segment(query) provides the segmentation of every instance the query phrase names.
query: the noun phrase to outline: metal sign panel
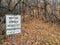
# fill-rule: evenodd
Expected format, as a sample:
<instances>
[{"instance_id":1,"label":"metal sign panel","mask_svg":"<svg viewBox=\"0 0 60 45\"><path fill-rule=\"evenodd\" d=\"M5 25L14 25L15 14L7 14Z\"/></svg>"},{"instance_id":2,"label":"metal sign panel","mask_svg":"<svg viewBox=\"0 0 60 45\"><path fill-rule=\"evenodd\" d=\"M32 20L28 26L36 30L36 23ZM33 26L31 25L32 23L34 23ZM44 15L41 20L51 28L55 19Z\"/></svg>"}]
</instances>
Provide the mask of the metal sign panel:
<instances>
[{"instance_id":1,"label":"metal sign panel","mask_svg":"<svg viewBox=\"0 0 60 45\"><path fill-rule=\"evenodd\" d=\"M21 15L6 15L6 35L15 34L16 34L21 32Z\"/></svg>"}]
</instances>

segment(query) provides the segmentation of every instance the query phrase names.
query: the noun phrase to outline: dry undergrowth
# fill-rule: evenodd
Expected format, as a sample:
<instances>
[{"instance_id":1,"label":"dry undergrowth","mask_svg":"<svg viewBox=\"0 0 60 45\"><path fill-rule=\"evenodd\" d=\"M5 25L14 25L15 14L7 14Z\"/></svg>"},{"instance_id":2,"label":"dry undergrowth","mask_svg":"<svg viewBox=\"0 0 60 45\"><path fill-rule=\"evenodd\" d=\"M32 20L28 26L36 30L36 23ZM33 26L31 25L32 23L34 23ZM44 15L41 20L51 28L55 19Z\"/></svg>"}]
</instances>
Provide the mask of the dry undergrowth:
<instances>
[{"instance_id":1,"label":"dry undergrowth","mask_svg":"<svg viewBox=\"0 0 60 45\"><path fill-rule=\"evenodd\" d=\"M28 15L27 16L25 16L25 22L22 22L22 32L20 34L17 34L15 35L15 40L16 40L16 42L15 45L60 45L60 24L59 25L54 23L51 23L49 22L49 23L44 23L43 21L41 21L41 19L40 20L35 19L36 18L36 15L34 19L33 17L29 17ZM13 45L11 44L12 42L11 42L11 36L7 36L7 39L3 43L0 43L0 45ZM42 18L43 17L43 13L41 12L40 18ZM56 12L58 18L59 18L59 13ZM0 30L3 29L1 24ZM53 19L51 18L53 21L55 18ZM22 18L23 18L23 17ZM28 18L27 17L28 17ZM30 19L31 18L31 19Z\"/></svg>"},{"instance_id":2,"label":"dry undergrowth","mask_svg":"<svg viewBox=\"0 0 60 45\"><path fill-rule=\"evenodd\" d=\"M24 22L24 24L22 21L22 32L21 33L16 35L15 37L16 41L16 45L60 45L60 26L56 24L52 23L45 23L41 21L34 19L28 22ZM11 36L9 36L7 42L3 42L5 43L2 45L6 45L4 44L8 42L8 45L11 45Z\"/></svg>"}]
</instances>

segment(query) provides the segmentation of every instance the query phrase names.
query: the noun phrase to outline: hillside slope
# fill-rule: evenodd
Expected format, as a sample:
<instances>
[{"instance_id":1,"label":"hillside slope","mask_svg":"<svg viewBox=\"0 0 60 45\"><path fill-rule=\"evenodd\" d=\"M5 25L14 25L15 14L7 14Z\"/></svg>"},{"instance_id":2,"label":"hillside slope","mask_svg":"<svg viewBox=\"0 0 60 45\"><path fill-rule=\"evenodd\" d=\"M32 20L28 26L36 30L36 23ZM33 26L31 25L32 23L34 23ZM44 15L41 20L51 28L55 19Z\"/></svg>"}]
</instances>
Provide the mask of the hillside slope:
<instances>
[{"instance_id":1,"label":"hillside slope","mask_svg":"<svg viewBox=\"0 0 60 45\"><path fill-rule=\"evenodd\" d=\"M52 23L45 23L41 21L34 19L28 22L26 21L27 22L22 22L22 33L18 34L15 36L16 40L16 45L60 45L60 25ZM8 40L8 44L11 45L11 37L9 35Z\"/></svg>"}]
</instances>

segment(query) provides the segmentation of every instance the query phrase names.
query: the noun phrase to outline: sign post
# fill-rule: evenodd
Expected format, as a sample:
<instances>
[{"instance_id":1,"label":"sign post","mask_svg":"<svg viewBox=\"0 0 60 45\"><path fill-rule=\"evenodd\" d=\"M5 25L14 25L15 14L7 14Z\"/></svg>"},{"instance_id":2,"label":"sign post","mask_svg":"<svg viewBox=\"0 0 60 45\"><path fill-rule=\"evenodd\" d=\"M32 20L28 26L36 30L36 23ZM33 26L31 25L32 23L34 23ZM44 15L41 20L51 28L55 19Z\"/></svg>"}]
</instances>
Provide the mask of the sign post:
<instances>
[{"instance_id":1,"label":"sign post","mask_svg":"<svg viewBox=\"0 0 60 45\"><path fill-rule=\"evenodd\" d=\"M12 38L12 45L15 45L16 41L15 39L15 35L13 33Z\"/></svg>"},{"instance_id":2,"label":"sign post","mask_svg":"<svg viewBox=\"0 0 60 45\"><path fill-rule=\"evenodd\" d=\"M6 35L12 35L12 45L15 45L15 41L16 43L15 38L15 34L21 33L21 15L6 15Z\"/></svg>"}]
</instances>

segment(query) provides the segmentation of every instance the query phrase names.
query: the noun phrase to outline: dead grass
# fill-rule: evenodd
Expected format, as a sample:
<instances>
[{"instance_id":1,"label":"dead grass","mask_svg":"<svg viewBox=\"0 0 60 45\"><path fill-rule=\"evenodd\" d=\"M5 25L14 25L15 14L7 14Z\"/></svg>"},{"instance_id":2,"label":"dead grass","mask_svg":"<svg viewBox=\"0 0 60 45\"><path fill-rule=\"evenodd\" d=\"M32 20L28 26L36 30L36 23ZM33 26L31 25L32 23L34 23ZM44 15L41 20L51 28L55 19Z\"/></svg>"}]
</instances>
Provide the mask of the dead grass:
<instances>
[{"instance_id":1,"label":"dead grass","mask_svg":"<svg viewBox=\"0 0 60 45\"><path fill-rule=\"evenodd\" d=\"M38 20L34 18L32 20L30 20L31 18L27 16L26 17L28 17L28 19L27 18L25 19L26 21L25 22L22 22L22 32L20 34L17 34L15 35L15 40L16 40L16 42L15 45L60 45L60 24L58 25L53 23L44 23L43 21L40 20ZM11 36L7 36L7 40L5 42L3 42L3 45L7 45L8 44L8 45L13 45L11 44L12 42L11 42ZM41 16L42 18L43 16ZM42 15L42 12L41 15ZM2 28L0 27L2 29ZM22 17L23 18L23 17ZM29 18L30 18L30 19Z\"/></svg>"},{"instance_id":2,"label":"dead grass","mask_svg":"<svg viewBox=\"0 0 60 45\"><path fill-rule=\"evenodd\" d=\"M15 35L16 41L16 45L60 45L60 25L59 25L52 23L44 23L41 21L34 19L28 22L23 23L22 21L22 33ZM9 45L11 45L11 36L9 36L8 39Z\"/></svg>"}]
</instances>

